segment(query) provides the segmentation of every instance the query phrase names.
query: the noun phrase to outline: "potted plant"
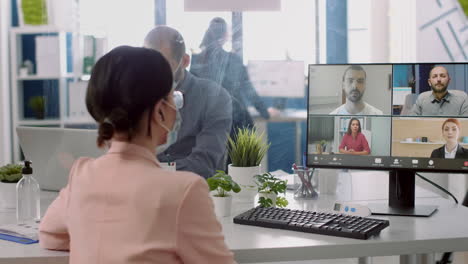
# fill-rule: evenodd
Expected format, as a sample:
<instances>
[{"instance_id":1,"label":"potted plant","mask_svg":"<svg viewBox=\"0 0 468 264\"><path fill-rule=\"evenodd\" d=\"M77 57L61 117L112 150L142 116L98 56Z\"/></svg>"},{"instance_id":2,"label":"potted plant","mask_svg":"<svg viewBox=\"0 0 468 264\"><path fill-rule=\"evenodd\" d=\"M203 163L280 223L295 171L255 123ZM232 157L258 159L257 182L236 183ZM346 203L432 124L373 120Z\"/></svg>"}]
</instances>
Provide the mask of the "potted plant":
<instances>
[{"instance_id":1,"label":"potted plant","mask_svg":"<svg viewBox=\"0 0 468 264\"><path fill-rule=\"evenodd\" d=\"M289 204L285 197L280 197L277 195L286 193L287 184L287 180L282 180L275 177L269 173L265 173L263 174L255 175L255 181L257 185L258 189L259 197L258 203L263 207L285 207Z\"/></svg>"},{"instance_id":2,"label":"potted plant","mask_svg":"<svg viewBox=\"0 0 468 264\"><path fill-rule=\"evenodd\" d=\"M254 176L261 173L260 163L267 152L269 148L270 144L266 143L263 138L263 133L258 134L256 128L239 128L233 137L228 137L228 154L232 163L228 165L228 172L237 183L241 186L242 190L237 196L241 199L245 199L253 202L256 194L256 187L254 179Z\"/></svg>"},{"instance_id":3,"label":"potted plant","mask_svg":"<svg viewBox=\"0 0 468 264\"><path fill-rule=\"evenodd\" d=\"M35 114L37 119L44 119L45 115L45 97L43 96L34 96L30 98L28 102L28 106L33 110Z\"/></svg>"},{"instance_id":4,"label":"potted plant","mask_svg":"<svg viewBox=\"0 0 468 264\"><path fill-rule=\"evenodd\" d=\"M207 179L210 191L215 191L212 197L214 204L216 216L220 217L229 216L231 213L232 197L230 194L231 191L238 194L241 190L240 186L234 181L233 182L232 177L221 170L217 170L217 173L211 177Z\"/></svg>"},{"instance_id":5,"label":"potted plant","mask_svg":"<svg viewBox=\"0 0 468 264\"><path fill-rule=\"evenodd\" d=\"M16 208L16 185L18 181L22 178L22 165L12 164L8 164L0 168L0 204L5 208Z\"/></svg>"},{"instance_id":6,"label":"potted plant","mask_svg":"<svg viewBox=\"0 0 468 264\"><path fill-rule=\"evenodd\" d=\"M325 152L327 141L325 140L321 140L317 142L316 147L317 154L322 154L322 152Z\"/></svg>"}]
</instances>

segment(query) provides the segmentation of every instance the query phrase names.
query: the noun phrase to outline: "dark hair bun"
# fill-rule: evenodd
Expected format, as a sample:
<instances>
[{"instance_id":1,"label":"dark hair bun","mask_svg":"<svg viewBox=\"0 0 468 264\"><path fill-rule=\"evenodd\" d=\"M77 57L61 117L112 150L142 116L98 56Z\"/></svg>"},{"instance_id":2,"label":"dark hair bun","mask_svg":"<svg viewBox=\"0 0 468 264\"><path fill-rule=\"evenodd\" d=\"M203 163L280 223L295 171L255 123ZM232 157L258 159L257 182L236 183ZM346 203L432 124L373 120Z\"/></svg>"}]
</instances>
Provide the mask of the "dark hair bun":
<instances>
[{"instance_id":1,"label":"dark hair bun","mask_svg":"<svg viewBox=\"0 0 468 264\"><path fill-rule=\"evenodd\" d=\"M109 116L102 121L100 123L98 131L98 145L101 146L105 143L103 142L109 140L113 137L115 131L128 131L131 136L132 132L132 125L129 119L127 111L122 108L118 107L118 108L113 109Z\"/></svg>"}]
</instances>

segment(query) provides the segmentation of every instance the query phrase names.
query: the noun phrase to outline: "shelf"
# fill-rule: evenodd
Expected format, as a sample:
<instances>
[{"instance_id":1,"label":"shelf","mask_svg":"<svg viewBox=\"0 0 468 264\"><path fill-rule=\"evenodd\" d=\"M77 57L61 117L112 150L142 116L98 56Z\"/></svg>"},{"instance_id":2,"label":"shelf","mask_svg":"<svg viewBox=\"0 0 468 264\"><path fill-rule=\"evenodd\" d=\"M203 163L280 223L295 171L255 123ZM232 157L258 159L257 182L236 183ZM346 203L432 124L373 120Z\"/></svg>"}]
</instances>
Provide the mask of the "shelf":
<instances>
[{"instance_id":1,"label":"shelf","mask_svg":"<svg viewBox=\"0 0 468 264\"><path fill-rule=\"evenodd\" d=\"M402 144L411 144L428 145L442 145L446 143L442 141L425 142L412 142L400 141L396 141ZM468 145L468 143L464 143L460 142L457 144L462 145Z\"/></svg>"},{"instance_id":2,"label":"shelf","mask_svg":"<svg viewBox=\"0 0 468 264\"><path fill-rule=\"evenodd\" d=\"M68 118L70 119L66 119L64 123L67 125L72 125L89 124L96 124L96 121L92 119L84 119L72 118Z\"/></svg>"},{"instance_id":3,"label":"shelf","mask_svg":"<svg viewBox=\"0 0 468 264\"><path fill-rule=\"evenodd\" d=\"M59 28L47 25L43 25L39 26L31 26L15 27L11 28L11 32L13 33L22 34L30 34L51 33L62 32L66 31L70 31L72 30L59 29Z\"/></svg>"},{"instance_id":4,"label":"shelf","mask_svg":"<svg viewBox=\"0 0 468 264\"><path fill-rule=\"evenodd\" d=\"M74 74L69 73L64 75L58 76L50 76L34 75L22 76L18 76L17 80L19 81L34 80L41 80L54 79L69 78L73 78L75 77Z\"/></svg>"},{"instance_id":5,"label":"shelf","mask_svg":"<svg viewBox=\"0 0 468 264\"><path fill-rule=\"evenodd\" d=\"M19 126L32 126L49 125L61 125L61 121L57 119L27 119L25 120L20 120L18 123Z\"/></svg>"}]
</instances>

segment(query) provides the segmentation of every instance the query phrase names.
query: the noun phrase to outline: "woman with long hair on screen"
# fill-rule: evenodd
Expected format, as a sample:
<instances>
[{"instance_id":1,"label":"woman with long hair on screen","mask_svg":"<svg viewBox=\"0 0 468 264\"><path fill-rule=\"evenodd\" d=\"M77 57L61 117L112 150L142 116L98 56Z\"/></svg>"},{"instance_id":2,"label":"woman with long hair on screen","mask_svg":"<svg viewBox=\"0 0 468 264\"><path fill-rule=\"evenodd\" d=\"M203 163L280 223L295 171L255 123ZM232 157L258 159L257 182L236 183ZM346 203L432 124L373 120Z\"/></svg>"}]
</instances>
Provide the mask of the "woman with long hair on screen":
<instances>
[{"instance_id":1,"label":"woman with long hair on screen","mask_svg":"<svg viewBox=\"0 0 468 264\"><path fill-rule=\"evenodd\" d=\"M177 111L182 105L183 99L174 92L171 66L159 52L150 49L122 46L114 49L99 59L93 68L87 91L86 100L87 109L98 125L97 146L102 147L110 146L107 153L96 159L84 157L76 160L70 172L68 184L49 207L39 227L39 241L43 248L70 251L70 263L135 263L234 263L233 256L225 244L220 224L216 218L213 204L206 181L200 176L190 172L164 170L155 156L157 149L174 142L173 133L179 124Z\"/></svg>"},{"instance_id":2,"label":"woman with long hair on screen","mask_svg":"<svg viewBox=\"0 0 468 264\"><path fill-rule=\"evenodd\" d=\"M361 134L361 125L359 119L353 117L349 122L347 131L344 136L339 147L339 152L344 154L361 155L370 155L370 149L367 140L362 132Z\"/></svg>"},{"instance_id":3,"label":"woman with long hair on screen","mask_svg":"<svg viewBox=\"0 0 468 264\"><path fill-rule=\"evenodd\" d=\"M450 119L445 120L442 126L442 135L446 143L441 147L437 149L433 150L430 157L433 158L438 158L453 159L464 158L464 159L468 158L468 150L464 148L459 144L459 140L461 132L461 125L458 119L452 118L448 118Z\"/></svg>"}]
</instances>

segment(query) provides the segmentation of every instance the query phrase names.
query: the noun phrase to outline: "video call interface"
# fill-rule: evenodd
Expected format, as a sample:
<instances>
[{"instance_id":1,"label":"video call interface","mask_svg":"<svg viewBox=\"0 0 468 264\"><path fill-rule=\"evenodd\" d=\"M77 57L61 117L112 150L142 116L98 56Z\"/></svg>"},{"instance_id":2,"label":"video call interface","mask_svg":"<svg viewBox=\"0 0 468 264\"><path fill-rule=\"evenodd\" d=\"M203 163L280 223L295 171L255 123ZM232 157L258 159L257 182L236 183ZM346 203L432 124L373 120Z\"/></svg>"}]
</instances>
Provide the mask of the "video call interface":
<instances>
[{"instance_id":1,"label":"video call interface","mask_svg":"<svg viewBox=\"0 0 468 264\"><path fill-rule=\"evenodd\" d=\"M374 169L408 169L424 171L468 171L468 96L466 91L468 84L468 63L435 64L424 64L357 64L335 65L309 65L309 72L307 158L307 165L314 167L336 167Z\"/></svg>"}]
</instances>

